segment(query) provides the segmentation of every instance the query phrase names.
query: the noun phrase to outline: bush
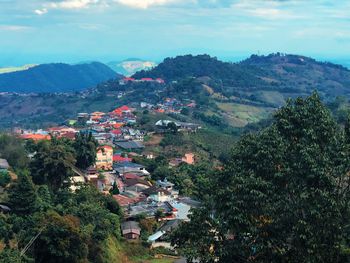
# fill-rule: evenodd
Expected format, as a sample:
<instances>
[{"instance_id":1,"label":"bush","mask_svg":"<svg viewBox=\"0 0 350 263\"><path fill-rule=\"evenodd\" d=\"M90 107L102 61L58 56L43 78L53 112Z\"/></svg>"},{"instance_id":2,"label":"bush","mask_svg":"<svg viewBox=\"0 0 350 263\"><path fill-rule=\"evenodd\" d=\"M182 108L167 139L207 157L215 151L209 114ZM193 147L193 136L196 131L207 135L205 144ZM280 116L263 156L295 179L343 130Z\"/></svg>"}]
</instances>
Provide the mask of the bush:
<instances>
[{"instance_id":1,"label":"bush","mask_svg":"<svg viewBox=\"0 0 350 263\"><path fill-rule=\"evenodd\" d=\"M11 180L11 178L8 172L6 171L1 171L0 174L0 186L5 187Z\"/></svg>"}]
</instances>

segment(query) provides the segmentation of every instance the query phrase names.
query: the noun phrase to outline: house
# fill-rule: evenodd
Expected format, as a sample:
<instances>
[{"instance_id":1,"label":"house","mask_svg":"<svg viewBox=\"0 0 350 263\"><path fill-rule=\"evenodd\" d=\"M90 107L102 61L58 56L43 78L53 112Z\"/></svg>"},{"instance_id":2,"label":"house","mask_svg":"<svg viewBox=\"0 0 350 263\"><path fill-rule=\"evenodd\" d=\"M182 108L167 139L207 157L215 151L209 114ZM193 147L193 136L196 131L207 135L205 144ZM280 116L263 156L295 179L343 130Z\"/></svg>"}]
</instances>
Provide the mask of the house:
<instances>
[{"instance_id":1,"label":"house","mask_svg":"<svg viewBox=\"0 0 350 263\"><path fill-rule=\"evenodd\" d=\"M151 152L143 152L142 156L148 159L154 159L155 157L153 153Z\"/></svg>"},{"instance_id":2,"label":"house","mask_svg":"<svg viewBox=\"0 0 350 263\"><path fill-rule=\"evenodd\" d=\"M106 146L101 146L97 148L96 159L96 167L97 169L108 170L112 170L113 166L113 148L110 146L104 145Z\"/></svg>"},{"instance_id":3,"label":"house","mask_svg":"<svg viewBox=\"0 0 350 263\"><path fill-rule=\"evenodd\" d=\"M182 157L182 162L186 163L190 165L194 164L195 160L194 158L194 154L192 153L186 153L184 157Z\"/></svg>"},{"instance_id":4,"label":"house","mask_svg":"<svg viewBox=\"0 0 350 263\"><path fill-rule=\"evenodd\" d=\"M99 175L99 174L96 168L92 166L90 166L90 168L89 166L85 172L85 176L89 182L92 179L97 179Z\"/></svg>"},{"instance_id":5,"label":"house","mask_svg":"<svg viewBox=\"0 0 350 263\"><path fill-rule=\"evenodd\" d=\"M135 173L133 172L141 173L145 175L149 175L149 173L146 169L145 166L138 164L130 162L123 162L119 163L115 163L113 167L115 171L119 173L119 175L122 175L126 173Z\"/></svg>"},{"instance_id":6,"label":"house","mask_svg":"<svg viewBox=\"0 0 350 263\"><path fill-rule=\"evenodd\" d=\"M74 192L81 187L80 186L80 185L85 183L86 181L85 182L85 177L81 175L77 175L70 177L70 187L69 187L72 192Z\"/></svg>"},{"instance_id":7,"label":"house","mask_svg":"<svg viewBox=\"0 0 350 263\"><path fill-rule=\"evenodd\" d=\"M149 188L142 191L148 198L157 202L165 202L170 201L172 200L171 193L171 192L156 186L153 186Z\"/></svg>"},{"instance_id":8,"label":"house","mask_svg":"<svg viewBox=\"0 0 350 263\"><path fill-rule=\"evenodd\" d=\"M125 238L130 240L135 239L139 239L140 237L141 229L136 221L127 221L121 224L122 236Z\"/></svg>"},{"instance_id":9,"label":"house","mask_svg":"<svg viewBox=\"0 0 350 263\"><path fill-rule=\"evenodd\" d=\"M168 125L171 123L174 123L179 131L183 131L194 132L201 128L202 127L198 124L182 122L175 121L169 120L160 120L155 123L155 124L157 128L162 129L168 129Z\"/></svg>"},{"instance_id":10,"label":"house","mask_svg":"<svg viewBox=\"0 0 350 263\"><path fill-rule=\"evenodd\" d=\"M131 197L126 195L123 193L124 194L113 195L113 197L118 203L121 207L125 207L124 208L137 203L145 199L145 198L139 196L135 197Z\"/></svg>"},{"instance_id":11,"label":"house","mask_svg":"<svg viewBox=\"0 0 350 263\"><path fill-rule=\"evenodd\" d=\"M142 191L147 189L151 187L152 185L149 181L139 178L134 178L130 179L125 179L125 186L124 190L127 191L142 192Z\"/></svg>"},{"instance_id":12,"label":"house","mask_svg":"<svg viewBox=\"0 0 350 263\"><path fill-rule=\"evenodd\" d=\"M153 235L149 236L148 240L147 241L154 244L152 244L152 247L156 247L154 243L155 242L163 241L162 244L163 245L165 244L164 241L168 241L169 237L170 234L179 227L183 220L177 219L174 220L170 220L163 224ZM167 244L170 248L170 243Z\"/></svg>"},{"instance_id":13,"label":"house","mask_svg":"<svg viewBox=\"0 0 350 263\"><path fill-rule=\"evenodd\" d=\"M127 157L123 157L119 154L115 154L114 156L113 154L113 161L114 163L125 162L131 162L132 160L132 158Z\"/></svg>"},{"instance_id":14,"label":"house","mask_svg":"<svg viewBox=\"0 0 350 263\"><path fill-rule=\"evenodd\" d=\"M126 140L122 141L117 141L116 140L115 145L122 149L127 150L139 149L143 149L145 147L142 143L138 141L129 140Z\"/></svg>"},{"instance_id":15,"label":"house","mask_svg":"<svg viewBox=\"0 0 350 263\"><path fill-rule=\"evenodd\" d=\"M9 169L9 165L6 159L0 159L0 172L3 171L7 171Z\"/></svg>"},{"instance_id":16,"label":"house","mask_svg":"<svg viewBox=\"0 0 350 263\"><path fill-rule=\"evenodd\" d=\"M173 189L174 184L168 181L167 180L165 177L164 181L158 180L157 182L157 186L171 192Z\"/></svg>"},{"instance_id":17,"label":"house","mask_svg":"<svg viewBox=\"0 0 350 263\"><path fill-rule=\"evenodd\" d=\"M50 135L40 134L23 134L19 136L21 139L28 140L40 141L41 140L51 140L51 136Z\"/></svg>"},{"instance_id":18,"label":"house","mask_svg":"<svg viewBox=\"0 0 350 263\"><path fill-rule=\"evenodd\" d=\"M180 165L183 161L182 162L182 158L173 158L175 159L171 159L169 162L169 167L176 167Z\"/></svg>"}]
</instances>

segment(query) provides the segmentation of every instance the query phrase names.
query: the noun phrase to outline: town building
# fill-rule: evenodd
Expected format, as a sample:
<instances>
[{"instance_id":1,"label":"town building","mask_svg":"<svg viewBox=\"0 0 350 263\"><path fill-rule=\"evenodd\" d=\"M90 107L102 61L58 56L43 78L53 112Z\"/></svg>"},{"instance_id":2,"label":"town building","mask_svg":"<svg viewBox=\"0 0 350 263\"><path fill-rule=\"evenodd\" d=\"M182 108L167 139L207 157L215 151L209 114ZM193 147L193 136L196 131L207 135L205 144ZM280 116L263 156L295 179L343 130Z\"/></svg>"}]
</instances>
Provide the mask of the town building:
<instances>
[{"instance_id":1,"label":"town building","mask_svg":"<svg viewBox=\"0 0 350 263\"><path fill-rule=\"evenodd\" d=\"M96 167L97 169L106 170L112 170L113 168L113 147L106 145L104 146L102 146L98 147L96 155Z\"/></svg>"}]
</instances>

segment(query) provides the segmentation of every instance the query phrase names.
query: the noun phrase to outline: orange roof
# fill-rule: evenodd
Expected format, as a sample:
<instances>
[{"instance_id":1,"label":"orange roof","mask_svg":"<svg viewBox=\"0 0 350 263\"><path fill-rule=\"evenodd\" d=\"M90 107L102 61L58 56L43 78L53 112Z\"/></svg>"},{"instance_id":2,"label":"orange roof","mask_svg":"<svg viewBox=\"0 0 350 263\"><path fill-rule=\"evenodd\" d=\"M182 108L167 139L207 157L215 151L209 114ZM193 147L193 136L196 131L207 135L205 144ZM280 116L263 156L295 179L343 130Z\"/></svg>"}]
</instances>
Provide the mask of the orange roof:
<instances>
[{"instance_id":1,"label":"orange roof","mask_svg":"<svg viewBox=\"0 0 350 263\"><path fill-rule=\"evenodd\" d=\"M125 124L121 123L117 123L112 126L117 129L123 126Z\"/></svg>"},{"instance_id":2,"label":"orange roof","mask_svg":"<svg viewBox=\"0 0 350 263\"><path fill-rule=\"evenodd\" d=\"M36 134L22 134L24 135L20 135L20 138L28 140L29 139L36 140L34 141L43 140L51 140L51 136L50 135Z\"/></svg>"},{"instance_id":3,"label":"orange roof","mask_svg":"<svg viewBox=\"0 0 350 263\"><path fill-rule=\"evenodd\" d=\"M99 111L91 113L91 115L94 115L101 116L106 114L103 112L97 112Z\"/></svg>"},{"instance_id":4,"label":"orange roof","mask_svg":"<svg viewBox=\"0 0 350 263\"><path fill-rule=\"evenodd\" d=\"M100 146L99 145L98 150L101 149L106 149L113 150L113 147L108 145L102 145L104 146Z\"/></svg>"}]
</instances>

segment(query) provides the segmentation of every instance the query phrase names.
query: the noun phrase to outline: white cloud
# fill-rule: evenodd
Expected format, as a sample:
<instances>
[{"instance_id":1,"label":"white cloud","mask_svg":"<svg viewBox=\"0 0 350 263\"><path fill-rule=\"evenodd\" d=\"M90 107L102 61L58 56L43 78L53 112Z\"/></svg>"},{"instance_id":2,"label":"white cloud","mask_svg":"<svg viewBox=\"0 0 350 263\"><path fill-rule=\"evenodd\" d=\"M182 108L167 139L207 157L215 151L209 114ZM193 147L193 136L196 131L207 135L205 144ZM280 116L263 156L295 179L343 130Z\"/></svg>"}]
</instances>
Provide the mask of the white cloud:
<instances>
[{"instance_id":1,"label":"white cloud","mask_svg":"<svg viewBox=\"0 0 350 263\"><path fill-rule=\"evenodd\" d=\"M52 3L51 4L50 6L53 8L62 9L80 9L89 7L89 5L98 3L100 1L98 0L64 0L64 1Z\"/></svg>"},{"instance_id":2,"label":"white cloud","mask_svg":"<svg viewBox=\"0 0 350 263\"><path fill-rule=\"evenodd\" d=\"M47 8L43 8L41 9L37 9L33 11L38 15L43 15L47 13L48 11L48 9Z\"/></svg>"},{"instance_id":3,"label":"white cloud","mask_svg":"<svg viewBox=\"0 0 350 263\"><path fill-rule=\"evenodd\" d=\"M31 28L27 26L15 25L0 25L0 31L21 31L26 30Z\"/></svg>"},{"instance_id":4,"label":"white cloud","mask_svg":"<svg viewBox=\"0 0 350 263\"><path fill-rule=\"evenodd\" d=\"M114 0L118 3L135 8L140 8L145 9L149 7L159 5L164 5L178 2L182 2L178 0Z\"/></svg>"}]
</instances>

